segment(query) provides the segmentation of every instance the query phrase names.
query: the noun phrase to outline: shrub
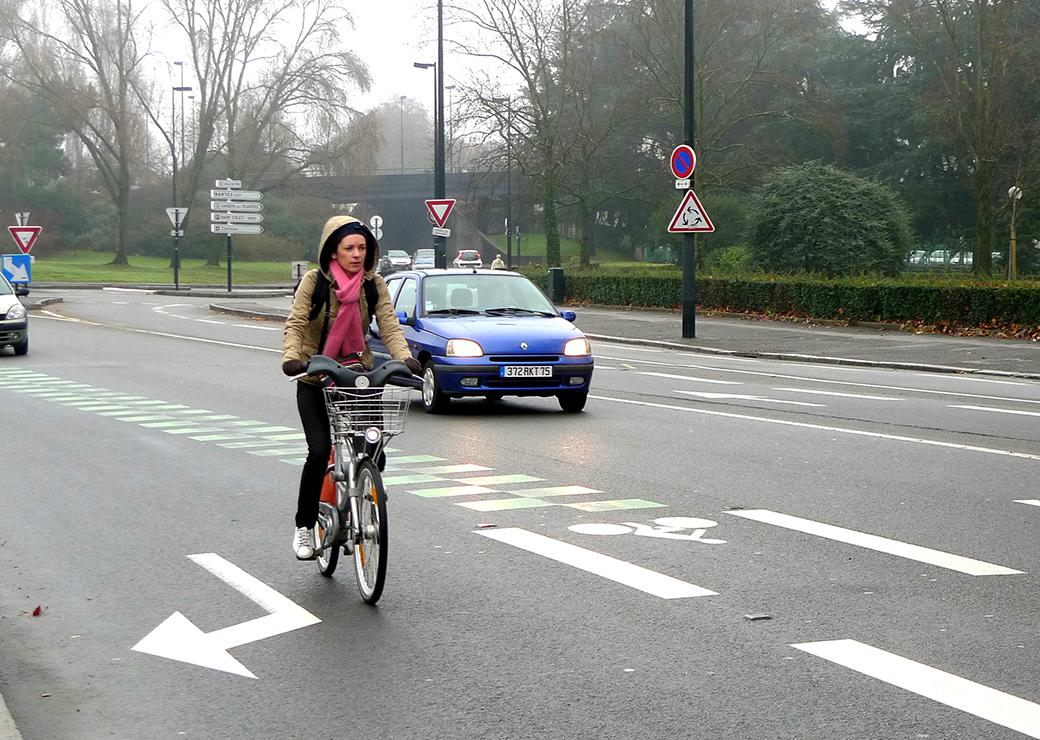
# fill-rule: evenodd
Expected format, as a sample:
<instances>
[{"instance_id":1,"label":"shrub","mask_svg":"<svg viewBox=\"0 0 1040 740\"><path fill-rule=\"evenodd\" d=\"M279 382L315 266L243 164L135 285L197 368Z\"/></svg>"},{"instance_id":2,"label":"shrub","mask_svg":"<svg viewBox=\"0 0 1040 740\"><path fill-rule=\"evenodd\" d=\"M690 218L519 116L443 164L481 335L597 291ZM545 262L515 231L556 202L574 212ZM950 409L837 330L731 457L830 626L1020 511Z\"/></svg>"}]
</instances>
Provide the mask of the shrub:
<instances>
[{"instance_id":1,"label":"shrub","mask_svg":"<svg viewBox=\"0 0 1040 740\"><path fill-rule=\"evenodd\" d=\"M816 272L830 276L856 274L896 275L913 244L909 216L893 191L882 185L819 163L777 170L754 192L749 217L749 246L757 263L766 270L779 273Z\"/></svg>"}]
</instances>

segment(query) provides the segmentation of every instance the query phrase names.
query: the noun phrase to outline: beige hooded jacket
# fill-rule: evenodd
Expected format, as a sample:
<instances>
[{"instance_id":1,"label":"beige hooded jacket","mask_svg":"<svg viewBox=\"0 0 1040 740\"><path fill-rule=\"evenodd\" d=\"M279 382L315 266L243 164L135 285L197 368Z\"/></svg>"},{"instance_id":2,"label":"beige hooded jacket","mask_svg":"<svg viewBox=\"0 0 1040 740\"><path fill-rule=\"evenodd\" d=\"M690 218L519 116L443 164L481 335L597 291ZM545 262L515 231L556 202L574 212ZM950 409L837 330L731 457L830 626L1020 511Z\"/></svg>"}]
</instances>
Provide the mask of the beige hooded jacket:
<instances>
[{"instance_id":1,"label":"beige hooded jacket","mask_svg":"<svg viewBox=\"0 0 1040 740\"><path fill-rule=\"evenodd\" d=\"M318 352L325 321L325 310L320 311L313 321L309 319L312 295L319 270L330 280L328 327L332 326L340 305L329 269L335 246L325 249L327 239L341 226L359 220L350 216L336 216L329 219L324 225L319 243L318 256L319 268L308 271L299 284L283 332L283 362L294 359L306 362ZM377 246L374 240L368 240L368 251L366 255L364 280L373 281L377 289L378 302L373 313L376 319L382 341L393 358L401 360L411 356L383 278L374 272L378 259ZM366 338L362 362L367 369L373 368L373 358L367 342L367 326L365 326ZM365 290L361 289L359 303L362 321L368 314Z\"/></svg>"}]
</instances>

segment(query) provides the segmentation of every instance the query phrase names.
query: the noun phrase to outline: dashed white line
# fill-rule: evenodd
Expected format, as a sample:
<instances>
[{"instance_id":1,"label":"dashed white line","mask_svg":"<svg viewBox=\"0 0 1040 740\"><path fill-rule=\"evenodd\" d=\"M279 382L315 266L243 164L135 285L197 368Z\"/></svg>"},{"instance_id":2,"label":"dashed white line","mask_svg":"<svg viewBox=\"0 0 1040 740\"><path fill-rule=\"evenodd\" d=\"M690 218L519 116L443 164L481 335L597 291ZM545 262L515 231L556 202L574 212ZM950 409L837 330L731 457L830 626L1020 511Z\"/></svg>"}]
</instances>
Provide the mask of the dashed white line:
<instances>
[{"instance_id":1,"label":"dashed white line","mask_svg":"<svg viewBox=\"0 0 1040 740\"><path fill-rule=\"evenodd\" d=\"M763 417L706 409L680 406L595 395L589 395L592 399L625 404L667 409L676 411L787 426L825 431L844 434L912 443L954 449L1006 456L1040 462L1040 455L961 444L929 439L887 434L862 430Z\"/></svg>"},{"instance_id":2,"label":"dashed white line","mask_svg":"<svg viewBox=\"0 0 1040 740\"><path fill-rule=\"evenodd\" d=\"M824 404L820 404L769 398L750 394L732 394L722 393L700 392L685 390L675 390L672 392L703 398L710 400L743 400L772 403L821 408L826 406Z\"/></svg>"},{"instance_id":3,"label":"dashed white line","mask_svg":"<svg viewBox=\"0 0 1040 740\"><path fill-rule=\"evenodd\" d=\"M771 390L788 392L830 396L860 399L882 401L900 401L901 399L894 397L878 396L874 395L856 394L818 390L787 387L775 387Z\"/></svg>"},{"instance_id":4,"label":"dashed white line","mask_svg":"<svg viewBox=\"0 0 1040 740\"><path fill-rule=\"evenodd\" d=\"M703 383L725 385L743 385L738 381L728 381L704 378L674 374L654 372L639 372L638 374L647 376L664 378L669 379L676 379Z\"/></svg>"},{"instance_id":5,"label":"dashed white line","mask_svg":"<svg viewBox=\"0 0 1040 740\"><path fill-rule=\"evenodd\" d=\"M1040 412L1036 412L1021 410L1004 409L989 407L969 405L948 405L948 408L953 408L997 413L1017 415L1022 415L1040 417Z\"/></svg>"},{"instance_id":6,"label":"dashed white line","mask_svg":"<svg viewBox=\"0 0 1040 740\"><path fill-rule=\"evenodd\" d=\"M956 571L974 576L1022 574L1022 571L895 540L768 510L731 510L724 513L735 516L817 536Z\"/></svg>"},{"instance_id":7,"label":"dashed white line","mask_svg":"<svg viewBox=\"0 0 1040 740\"><path fill-rule=\"evenodd\" d=\"M1040 705L903 657L851 639L840 639L790 645L797 649L948 706L960 710L1034 738L1040 738Z\"/></svg>"}]
</instances>

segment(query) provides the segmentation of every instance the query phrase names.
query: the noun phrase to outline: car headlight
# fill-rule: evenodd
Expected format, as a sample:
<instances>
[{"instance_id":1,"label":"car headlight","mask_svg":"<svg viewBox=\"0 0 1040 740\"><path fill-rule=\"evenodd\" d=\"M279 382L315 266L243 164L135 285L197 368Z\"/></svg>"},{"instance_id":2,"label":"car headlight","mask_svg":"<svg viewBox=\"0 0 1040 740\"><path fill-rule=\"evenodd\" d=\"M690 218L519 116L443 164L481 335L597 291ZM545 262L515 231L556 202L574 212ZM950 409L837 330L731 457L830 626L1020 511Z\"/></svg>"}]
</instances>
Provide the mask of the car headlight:
<instances>
[{"instance_id":1,"label":"car headlight","mask_svg":"<svg viewBox=\"0 0 1040 740\"><path fill-rule=\"evenodd\" d=\"M447 342L446 355L453 357L478 357L483 355L483 349L477 342L467 339L452 339Z\"/></svg>"},{"instance_id":2,"label":"car headlight","mask_svg":"<svg viewBox=\"0 0 1040 740\"><path fill-rule=\"evenodd\" d=\"M19 303L15 303L8 311L6 315L6 319L13 320L22 319L26 317L26 312L23 306Z\"/></svg>"},{"instance_id":3,"label":"car headlight","mask_svg":"<svg viewBox=\"0 0 1040 740\"><path fill-rule=\"evenodd\" d=\"M591 347L588 341L585 337L581 337L567 341L564 350L564 356L586 356L591 355Z\"/></svg>"}]
</instances>

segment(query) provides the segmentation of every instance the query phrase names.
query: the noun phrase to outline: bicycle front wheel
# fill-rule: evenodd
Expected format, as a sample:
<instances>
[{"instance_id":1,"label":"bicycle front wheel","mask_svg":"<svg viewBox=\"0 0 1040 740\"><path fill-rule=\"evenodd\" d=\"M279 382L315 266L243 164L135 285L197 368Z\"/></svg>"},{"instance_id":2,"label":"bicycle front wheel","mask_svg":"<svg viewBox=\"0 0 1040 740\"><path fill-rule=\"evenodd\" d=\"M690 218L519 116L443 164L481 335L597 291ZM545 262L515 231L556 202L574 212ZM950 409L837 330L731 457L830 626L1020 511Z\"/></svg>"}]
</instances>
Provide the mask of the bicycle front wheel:
<instances>
[{"instance_id":1,"label":"bicycle front wheel","mask_svg":"<svg viewBox=\"0 0 1040 740\"><path fill-rule=\"evenodd\" d=\"M360 592L364 601L373 605L380 597L385 583L388 549L388 530L386 497L381 475L372 460L366 458L358 467L357 483L359 496L359 519L357 523L358 539L354 547L355 572Z\"/></svg>"}]
</instances>

